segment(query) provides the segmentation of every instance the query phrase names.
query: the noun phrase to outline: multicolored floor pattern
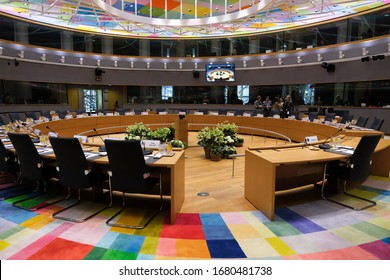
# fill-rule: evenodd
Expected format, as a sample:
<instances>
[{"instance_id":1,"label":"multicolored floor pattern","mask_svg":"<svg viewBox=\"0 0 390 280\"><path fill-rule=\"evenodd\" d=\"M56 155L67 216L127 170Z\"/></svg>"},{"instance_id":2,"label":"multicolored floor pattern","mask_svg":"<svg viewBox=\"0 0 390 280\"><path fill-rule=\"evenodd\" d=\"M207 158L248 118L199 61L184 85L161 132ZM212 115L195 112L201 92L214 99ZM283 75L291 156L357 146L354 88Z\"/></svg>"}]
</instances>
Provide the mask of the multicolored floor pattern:
<instances>
[{"instance_id":1,"label":"multicolored floor pattern","mask_svg":"<svg viewBox=\"0 0 390 280\"><path fill-rule=\"evenodd\" d=\"M175 225L165 223L165 214L158 215L145 230L133 230L108 227L105 222L115 209L108 209L84 223L72 223L51 218L52 212L61 209L59 205L51 206L35 212L31 212L13 207L10 200L0 201L0 259L72 260L89 259L141 260L150 259L208 259L225 258L268 259L361 259L365 260L376 259L390 259L390 178L371 177L355 191L378 202L377 206L361 211L354 211L330 202L322 200L277 209L275 221L271 222L258 211L246 212L200 214L180 214Z\"/></svg>"}]
</instances>

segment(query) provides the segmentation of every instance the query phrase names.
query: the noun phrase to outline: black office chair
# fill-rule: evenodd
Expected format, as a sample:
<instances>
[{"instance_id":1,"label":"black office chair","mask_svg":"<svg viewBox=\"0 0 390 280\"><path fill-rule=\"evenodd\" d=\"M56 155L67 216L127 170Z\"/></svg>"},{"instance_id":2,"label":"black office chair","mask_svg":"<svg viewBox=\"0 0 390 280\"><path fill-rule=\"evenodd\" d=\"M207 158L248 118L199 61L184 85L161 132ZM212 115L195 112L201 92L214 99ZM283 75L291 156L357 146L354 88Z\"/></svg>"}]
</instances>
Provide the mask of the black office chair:
<instances>
[{"instance_id":1,"label":"black office chair","mask_svg":"<svg viewBox=\"0 0 390 280\"><path fill-rule=\"evenodd\" d=\"M372 124L370 128L378 131L380 130L384 122L384 119L379 118L375 118L373 123Z\"/></svg>"},{"instance_id":2,"label":"black office chair","mask_svg":"<svg viewBox=\"0 0 390 280\"><path fill-rule=\"evenodd\" d=\"M310 122L313 122L314 119L317 119L319 113L317 112L309 112L309 118Z\"/></svg>"},{"instance_id":3,"label":"black office chair","mask_svg":"<svg viewBox=\"0 0 390 280\"><path fill-rule=\"evenodd\" d=\"M88 204L94 210L85 217L80 218L80 211L77 217L68 216L64 215L66 211L78 205L82 202L81 197L81 190L90 189L96 186L97 181L99 178L92 172L91 167L88 163L79 141L77 138L72 138L50 137L49 139L56 157L59 174L59 180L61 185L67 187L68 191L66 199L71 198L71 189L76 189L78 194L77 201L59 211L55 212L52 216L57 219L80 223L85 221L101 212L108 207L106 205L102 205L95 203ZM82 213L86 212L82 205L80 205L81 211Z\"/></svg>"},{"instance_id":4,"label":"black office chair","mask_svg":"<svg viewBox=\"0 0 390 280\"><path fill-rule=\"evenodd\" d=\"M33 120L37 120L38 118L37 119L37 114L33 111L29 111L25 112L26 117L31 119Z\"/></svg>"},{"instance_id":5,"label":"black office chair","mask_svg":"<svg viewBox=\"0 0 390 280\"><path fill-rule=\"evenodd\" d=\"M10 117L9 113L1 113L0 115L0 119L2 123L6 125L13 122L11 117Z\"/></svg>"},{"instance_id":6,"label":"black office chair","mask_svg":"<svg viewBox=\"0 0 390 280\"><path fill-rule=\"evenodd\" d=\"M65 119L66 115L67 117L68 111L66 110L60 110L58 111L57 112L57 113L60 119Z\"/></svg>"},{"instance_id":7,"label":"black office chair","mask_svg":"<svg viewBox=\"0 0 390 280\"><path fill-rule=\"evenodd\" d=\"M21 121L25 121L26 119L26 117L24 113L12 112L9 113L9 114L12 121L12 122Z\"/></svg>"},{"instance_id":8,"label":"black office chair","mask_svg":"<svg viewBox=\"0 0 390 280\"><path fill-rule=\"evenodd\" d=\"M118 227L140 229L145 228L152 220L163 208L163 199L161 179L161 173L160 178L150 177L144 178L147 171L144 157L140 143L140 141L134 140L123 141L119 140L106 139L105 144L109 161L109 178L110 200L110 208L113 203L113 192L118 191L122 192L122 208L105 223L108 225ZM124 211L126 207L125 200L125 193L140 194L150 194L153 189L157 185L159 185L160 204L158 210L142 225L130 225L122 223L117 223L113 221L118 215Z\"/></svg>"},{"instance_id":9,"label":"black office chair","mask_svg":"<svg viewBox=\"0 0 390 280\"><path fill-rule=\"evenodd\" d=\"M16 160L12 152L8 151L5 147L2 141L0 141L0 191L2 191L6 189L12 188L18 185L16 181L17 181L17 167ZM1 195L0 193L0 200L6 199L5 198L2 193Z\"/></svg>"},{"instance_id":10,"label":"black office chair","mask_svg":"<svg viewBox=\"0 0 390 280\"><path fill-rule=\"evenodd\" d=\"M52 119L50 112L50 110L41 110L40 113L40 115L50 120Z\"/></svg>"},{"instance_id":11,"label":"black office chair","mask_svg":"<svg viewBox=\"0 0 390 280\"><path fill-rule=\"evenodd\" d=\"M352 121L353 117L353 115L343 115L341 122L342 124L346 124L348 122L350 123Z\"/></svg>"},{"instance_id":12,"label":"black office chair","mask_svg":"<svg viewBox=\"0 0 390 280\"><path fill-rule=\"evenodd\" d=\"M20 169L19 174L19 182L22 183L24 179L31 181L36 182L36 189L26 198L13 202L13 206L30 211L34 211L56 203L63 200L64 198L54 194L47 193L47 180L51 177L55 176L55 172L51 171L54 169L49 166L49 161L46 161L41 158L29 135L27 134L7 133L15 150Z\"/></svg>"},{"instance_id":13,"label":"black office chair","mask_svg":"<svg viewBox=\"0 0 390 280\"><path fill-rule=\"evenodd\" d=\"M361 116L360 116L357 121L355 125L361 127L365 127L368 121L369 117Z\"/></svg>"},{"instance_id":14,"label":"black office chair","mask_svg":"<svg viewBox=\"0 0 390 280\"><path fill-rule=\"evenodd\" d=\"M381 138L381 135L377 135L366 135L362 137L353 154L346 162L340 162L335 166L327 168L328 162L326 165L324 171L324 176L321 191L322 198L355 210L362 210L377 204L374 201L348 193L347 190L347 182L361 182L368 177L371 163L371 158L378 143ZM365 206L359 208L325 196L325 183L326 177L337 179L341 179L344 181L343 188L344 194L369 203Z\"/></svg>"},{"instance_id":15,"label":"black office chair","mask_svg":"<svg viewBox=\"0 0 390 280\"><path fill-rule=\"evenodd\" d=\"M325 116L325 121L330 122L332 122L336 115L336 113L327 113Z\"/></svg>"}]
</instances>

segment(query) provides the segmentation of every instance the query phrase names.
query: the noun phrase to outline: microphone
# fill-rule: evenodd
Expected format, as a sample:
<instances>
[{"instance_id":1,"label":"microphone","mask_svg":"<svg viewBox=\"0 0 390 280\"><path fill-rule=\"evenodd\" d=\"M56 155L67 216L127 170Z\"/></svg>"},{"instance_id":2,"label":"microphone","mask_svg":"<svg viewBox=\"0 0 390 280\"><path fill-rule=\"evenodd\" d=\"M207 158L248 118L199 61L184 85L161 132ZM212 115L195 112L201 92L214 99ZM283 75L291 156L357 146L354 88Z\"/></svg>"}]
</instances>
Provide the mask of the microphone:
<instances>
[{"instance_id":1,"label":"microphone","mask_svg":"<svg viewBox=\"0 0 390 280\"><path fill-rule=\"evenodd\" d=\"M103 139L98 133L96 129L97 128L93 128L93 130L99 138L100 138L104 145L104 141ZM99 152L106 152L106 150L105 146L100 146L98 149Z\"/></svg>"},{"instance_id":2,"label":"microphone","mask_svg":"<svg viewBox=\"0 0 390 280\"><path fill-rule=\"evenodd\" d=\"M335 133L329 137L324 140L326 141L322 141L324 142L318 146L321 149L330 149L331 147L330 145L326 143L327 141L336 135L341 131L344 129L340 128L339 128L336 133Z\"/></svg>"},{"instance_id":3,"label":"microphone","mask_svg":"<svg viewBox=\"0 0 390 280\"><path fill-rule=\"evenodd\" d=\"M54 131L48 126L46 126L46 130L47 128L48 130L58 136L57 137L60 135Z\"/></svg>"}]
</instances>

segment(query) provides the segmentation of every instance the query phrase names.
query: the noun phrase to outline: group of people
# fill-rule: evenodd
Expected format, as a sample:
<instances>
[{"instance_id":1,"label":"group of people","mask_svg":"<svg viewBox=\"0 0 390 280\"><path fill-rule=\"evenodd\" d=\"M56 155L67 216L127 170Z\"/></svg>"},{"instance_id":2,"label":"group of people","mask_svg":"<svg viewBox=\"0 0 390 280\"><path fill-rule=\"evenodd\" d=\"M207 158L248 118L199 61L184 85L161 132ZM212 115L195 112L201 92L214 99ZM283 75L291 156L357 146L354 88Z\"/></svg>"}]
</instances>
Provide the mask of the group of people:
<instances>
[{"instance_id":1,"label":"group of people","mask_svg":"<svg viewBox=\"0 0 390 280\"><path fill-rule=\"evenodd\" d=\"M272 115L278 114L282 118L288 118L292 113L294 109L294 105L293 103L290 95L287 95L284 100L283 97L276 97L274 102L273 104L268 95L264 101L262 101L261 95L258 95L256 100L254 104L256 110L258 110L263 113L264 117L268 117Z\"/></svg>"}]
</instances>

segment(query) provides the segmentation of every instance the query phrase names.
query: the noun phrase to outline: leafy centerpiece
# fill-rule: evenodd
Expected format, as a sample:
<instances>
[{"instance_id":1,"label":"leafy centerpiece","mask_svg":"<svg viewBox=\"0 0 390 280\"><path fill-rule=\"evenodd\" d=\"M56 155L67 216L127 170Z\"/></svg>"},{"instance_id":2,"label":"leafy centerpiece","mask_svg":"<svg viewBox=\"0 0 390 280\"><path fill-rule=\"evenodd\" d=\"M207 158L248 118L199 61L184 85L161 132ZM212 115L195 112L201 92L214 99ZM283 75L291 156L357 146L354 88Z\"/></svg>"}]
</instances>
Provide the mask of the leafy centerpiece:
<instances>
[{"instance_id":1,"label":"leafy centerpiece","mask_svg":"<svg viewBox=\"0 0 390 280\"><path fill-rule=\"evenodd\" d=\"M205 127L198 132L197 136L198 142L197 144L203 147L205 151L205 157L210 159L223 158L228 158L232 154L236 154L236 146L243 143L244 138L237 137L238 127L233 123L224 122L219 124L215 127L211 129L209 127Z\"/></svg>"}]
</instances>

